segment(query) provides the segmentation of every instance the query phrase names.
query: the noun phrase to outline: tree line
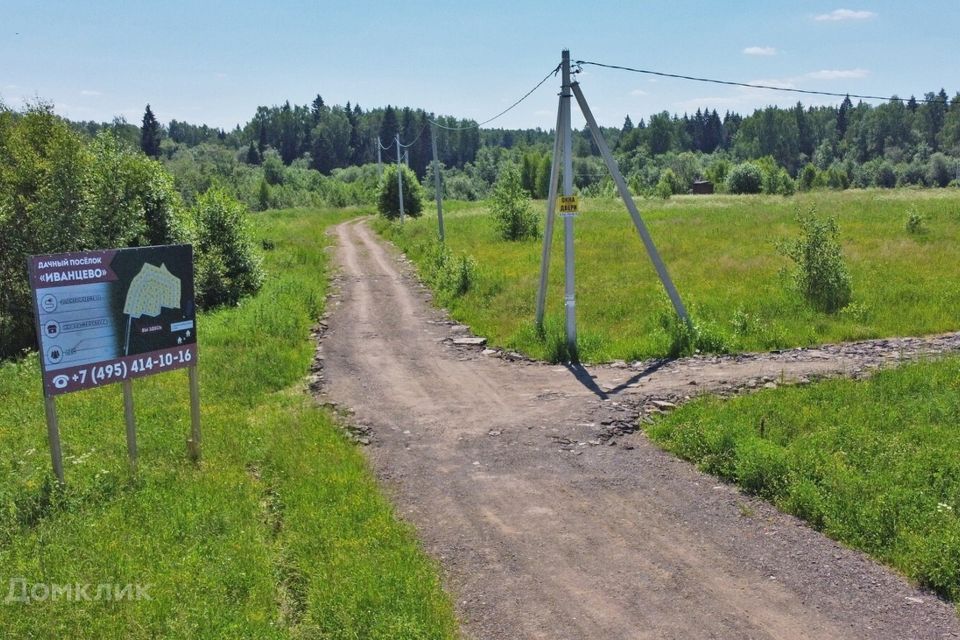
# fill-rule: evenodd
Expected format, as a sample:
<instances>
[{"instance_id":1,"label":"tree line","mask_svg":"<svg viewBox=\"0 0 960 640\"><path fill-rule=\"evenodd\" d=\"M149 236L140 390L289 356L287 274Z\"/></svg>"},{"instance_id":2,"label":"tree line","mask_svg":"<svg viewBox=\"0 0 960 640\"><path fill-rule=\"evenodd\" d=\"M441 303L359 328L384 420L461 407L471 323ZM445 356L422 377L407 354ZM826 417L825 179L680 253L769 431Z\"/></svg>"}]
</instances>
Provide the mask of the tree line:
<instances>
[{"instance_id":1,"label":"tree line","mask_svg":"<svg viewBox=\"0 0 960 640\"><path fill-rule=\"evenodd\" d=\"M544 197L553 132L541 129L477 128L475 121L437 115L420 108L391 106L363 109L359 104L329 105L318 94L311 103L258 106L250 120L229 131L175 120L161 126L148 105L141 128L118 119L111 123L74 123L75 127L93 135L105 128L166 163L186 201L215 183L224 185L253 209L326 203L335 205L371 203L375 198L377 176L367 167L377 162L377 138L388 149L382 152L383 162L396 162L395 136L400 136L405 161L431 193L431 120L443 126L435 129L446 197L473 199L487 197L504 162L520 166L529 194ZM655 113L636 122L628 115L620 127L603 127L603 132L632 188L639 193L685 192L696 179L710 179L722 188L733 165L754 160L768 177L764 184L781 192L796 188L917 185L944 186L957 177L956 160L960 155L960 92L950 100L944 89L925 94L923 99L895 99L876 105L846 99L832 106L765 107L747 115L701 108L694 114ZM576 187L598 195L613 193L594 142L586 129L573 131Z\"/></svg>"}]
</instances>

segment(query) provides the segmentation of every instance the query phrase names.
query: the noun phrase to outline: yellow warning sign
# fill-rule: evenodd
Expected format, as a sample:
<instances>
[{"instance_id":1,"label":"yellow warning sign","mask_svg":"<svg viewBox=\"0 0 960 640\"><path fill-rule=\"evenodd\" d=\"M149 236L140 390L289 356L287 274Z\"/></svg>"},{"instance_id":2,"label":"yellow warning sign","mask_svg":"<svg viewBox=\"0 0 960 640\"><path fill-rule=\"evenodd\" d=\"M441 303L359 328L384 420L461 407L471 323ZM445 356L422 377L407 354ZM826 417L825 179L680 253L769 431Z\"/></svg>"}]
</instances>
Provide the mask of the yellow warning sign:
<instances>
[{"instance_id":1,"label":"yellow warning sign","mask_svg":"<svg viewBox=\"0 0 960 640\"><path fill-rule=\"evenodd\" d=\"M578 213L578 196L574 195L569 196L559 196L558 199L557 204L560 215L574 215Z\"/></svg>"}]
</instances>

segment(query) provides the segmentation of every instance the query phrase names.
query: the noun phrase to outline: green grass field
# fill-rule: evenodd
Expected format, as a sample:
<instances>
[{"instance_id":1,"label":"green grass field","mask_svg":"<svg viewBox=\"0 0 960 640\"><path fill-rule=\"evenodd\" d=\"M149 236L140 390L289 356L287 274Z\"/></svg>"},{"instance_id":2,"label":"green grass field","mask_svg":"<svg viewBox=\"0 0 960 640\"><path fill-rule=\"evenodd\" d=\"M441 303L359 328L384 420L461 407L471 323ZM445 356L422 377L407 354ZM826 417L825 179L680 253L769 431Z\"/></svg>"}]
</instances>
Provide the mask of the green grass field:
<instances>
[{"instance_id":1,"label":"green grass field","mask_svg":"<svg viewBox=\"0 0 960 640\"><path fill-rule=\"evenodd\" d=\"M432 562L422 553L409 527L397 521L358 451L334 426L333 418L305 393L304 381L314 348L308 330L323 308L327 275L325 227L358 212L342 211L295 211L257 215L255 237L272 241L276 247L264 254L268 278L262 292L237 308L204 315L198 321L204 448L200 465L188 462L184 445L189 425L187 376L182 371L134 381L141 469L133 478L127 469L120 385L64 396L58 401L68 486L62 491L52 485L37 357L0 365L0 585L7 600L12 580L23 580L38 598L34 601L0 603L0 636L7 638L95 637L106 638L454 638L456 623ZM151 599L95 600L99 584L146 585ZM43 597L44 587L89 584L89 600Z\"/></svg>"},{"instance_id":2,"label":"green grass field","mask_svg":"<svg viewBox=\"0 0 960 640\"><path fill-rule=\"evenodd\" d=\"M960 189L817 192L786 198L775 196L681 196L666 201L641 199L639 207L686 304L697 322L732 351L761 350L874 337L939 333L960 328L960 284L956 277L960 256ZM589 362L662 356L670 351L672 309L623 205L618 200L585 201L575 222L578 322L581 358ZM562 225L558 223L554 240L545 339L533 327L541 241L505 242L496 238L486 204L446 203L447 244L455 254L470 254L479 264L471 291L448 304L453 315L495 344L546 359L557 359L562 338L563 267ZM781 273L790 262L776 251L776 241L797 236L796 211L812 208L838 219L842 246L853 278L853 305L838 314L828 315L811 310L790 288L789 277ZM425 216L402 226L379 223L378 228L423 267L436 234L436 214L430 205ZM925 217L926 233L910 234L905 228L911 209ZM543 212L544 202L534 203Z\"/></svg>"},{"instance_id":3,"label":"green grass field","mask_svg":"<svg viewBox=\"0 0 960 640\"><path fill-rule=\"evenodd\" d=\"M916 364L882 372L866 381L833 380L805 387L783 388L724 401L713 398L697 400L647 428L649 435L668 450L775 503L780 509L799 516L832 537L888 563L918 583L956 601L960 599L960 435L960 358Z\"/></svg>"}]
</instances>

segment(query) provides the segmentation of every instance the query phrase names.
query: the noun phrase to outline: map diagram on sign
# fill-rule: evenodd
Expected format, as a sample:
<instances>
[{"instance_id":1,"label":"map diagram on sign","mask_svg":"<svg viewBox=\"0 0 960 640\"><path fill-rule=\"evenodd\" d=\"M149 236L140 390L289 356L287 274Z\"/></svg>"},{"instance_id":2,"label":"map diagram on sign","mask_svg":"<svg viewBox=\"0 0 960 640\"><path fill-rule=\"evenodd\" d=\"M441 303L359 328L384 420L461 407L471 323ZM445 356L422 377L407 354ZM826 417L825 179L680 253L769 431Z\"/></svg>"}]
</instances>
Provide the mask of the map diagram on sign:
<instances>
[{"instance_id":1,"label":"map diagram on sign","mask_svg":"<svg viewBox=\"0 0 960 640\"><path fill-rule=\"evenodd\" d=\"M180 308L181 290L181 280L170 273L162 262L159 267L149 263L144 263L142 270L131 280L122 312L128 316L124 355L129 354L129 347L130 329L133 318L139 318L143 316L155 317L160 315L163 307L174 309Z\"/></svg>"}]
</instances>

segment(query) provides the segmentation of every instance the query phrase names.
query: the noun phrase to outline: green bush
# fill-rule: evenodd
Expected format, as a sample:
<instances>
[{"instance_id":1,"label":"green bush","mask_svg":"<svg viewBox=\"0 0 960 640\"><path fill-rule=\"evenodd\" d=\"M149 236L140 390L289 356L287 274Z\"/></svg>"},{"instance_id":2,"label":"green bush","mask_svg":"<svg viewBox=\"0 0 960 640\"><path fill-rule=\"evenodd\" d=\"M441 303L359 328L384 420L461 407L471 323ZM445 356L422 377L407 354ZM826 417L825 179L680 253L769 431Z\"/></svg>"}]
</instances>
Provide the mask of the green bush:
<instances>
[{"instance_id":1,"label":"green bush","mask_svg":"<svg viewBox=\"0 0 960 640\"><path fill-rule=\"evenodd\" d=\"M778 251L794 261L793 283L802 296L817 310L832 313L841 309L849 303L851 296L851 280L838 239L839 230L836 221L830 217L823 219L817 216L815 208L806 213L798 212L797 219L801 228L800 236L793 240L784 241L778 244Z\"/></svg>"},{"instance_id":2,"label":"green bush","mask_svg":"<svg viewBox=\"0 0 960 640\"><path fill-rule=\"evenodd\" d=\"M897 179L896 173L893 165L888 161L884 161L878 166L875 178L875 186L883 188L895 188Z\"/></svg>"},{"instance_id":3,"label":"green bush","mask_svg":"<svg viewBox=\"0 0 960 640\"><path fill-rule=\"evenodd\" d=\"M805 191L811 190L814 186L817 180L817 174L818 172L816 166L811 163L807 163L803 168L800 173L798 182L800 190Z\"/></svg>"},{"instance_id":4,"label":"green bush","mask_svg":"<svg viewBox=\"0 0 960 640\"><path fill-rule=\"evenodd\" d=\"M850 187L850 176L842 164L838 162L834 162L828 169L825 175L826 184L832 189L844 190Z\"/></svg>"},{"instance_id":5,"label":"green bush","mask_svg":"<svg viewBox=\"0 0 960 640\"><path fill-rule=\"evenodd\" d=\"M523 188L520 171L513 163L504 166L501 170L491 196L491 212L494 218L497 232L503 240L513 241L539 237L539 224L538 215L533 211L527 191Z\"/></svg>"},{"instance_id":6,"label":"green bush","mask_svg":"<svg viewBox=\"0 0 960 640\"><path fill-rule=\"evenodd\" d=\"M429 258L426 263L425 279L437 290L439 301L443 304L447 304L455 298L462 296L470 290L476 278L477 265L475 260L470 256L465 255L455 256L446 245L438 242L432 242L428 250Z\"/></svg>"},{"instance_id":7,"label":"green bush","mask_svg":"<svg viewBox=\"0 0 960 640\"><path fill-rule=\"evenodd\" d=\"M763 177L762 188L763 192L768 194L789 196L794 194L796 190L796 184L787 171L781 167L774 167L768 172L764 172Z\"/></svg>"},{"instance_id":8,"label":"green bush","mask_svg":"<svg viewBox=\"0 0 960 640\"><path fill-rule=\"evenodd\" d=\"M195 251L196 287L195 296L199 305L208 308L226 305L234 305L243 297L257 292L262 284L263 276L259 258L256 254L248 225L248 216L242 205L221 189L214 188L201 195L192 211L196 234Z\"/></svg>"},{"instance_id":9,"label":"green bush","mask_svg":"<svg viewBox=\"0 0 960 640\"><path fill-rule=\"evenodd\" d=\"M942 153L938 152L931 155L928 161L926 176L926 184L930 186L939 187L946 187L950 182L953 177L954 162Z\"/></svg>"},{"instance_id":10,"label":"green bush","mask_svg":"<svg viewBox=\"0 0 960 640\"><path fill-rule=\"evenodd\" d=\"M661 328L668 334L670 341L668 352L669 357L675 357L688 356L697 353L725 353L729 351L729 346L726 338L721 331L710 325L699 322L691 318L689 323L685 322L672 310L661 312L660 319Z\"/></svg>"},{"instance_id":11,"label":"green bush","mask_svg":"<svg viewBox=\"0 0 960 640\"><path fill-rule=\"evenodd\" d=\"M755 194L761 192L763 176L761 170L756 164L750 162L746 162L737 165L731 170L727 177L726 185L728 193L739 194Z\"/></svg>"},{"instance_id":12,"label":"green bush","mask_svg":"<svg viewBox=\"0 0 960 640\"><path fill-rule=\"evenodd\" d=\"M54 115L49 105L34 105L22 113L0 110L0 282L0 357L9 356L35 344L32 309L25 263L27 255L178 242L188 239L188 227L181 201L172 180L161 165L104 131L93 142L72 131L66 122Z\"/></svg>"},{"instance_id":13,"label":"green bush","mask_svg":"<svg viewBox=\"0 0 960 640\"><path fill-rule=\"evenodd\" d=\"M923 215L918 212L915 208L911 208L908 212L907 220L905 226L906 231L911 234L917 235L926 233L925 219Z\"/></svg>"},{"instance_id":14,"label":"green bush","mask_svg":"<svg viewBox=\"0 0 960 640\"><path fill-rule=\"evenodd\" d=\"M684 182L673 169L668 167L662 171L654 189L654 195L662 199L668 199L673 195L686 193L687 188Z\"/></svg>"},{"instance_id":15,"label":"green bush","mask_svg":"<svg viewBox=\"0 0 960 640\"><path fill-rule=\"evenodd\" d=\"M378 186L378 211L385 217L392 220L400 218L400 207L399 188L397 174L397 165L390 164L385 167ZM403 194L404 215L412 217L420 217L422 210L422 188L413 171L404 165L400 165Z\"/></svg>"}]
</instances>

